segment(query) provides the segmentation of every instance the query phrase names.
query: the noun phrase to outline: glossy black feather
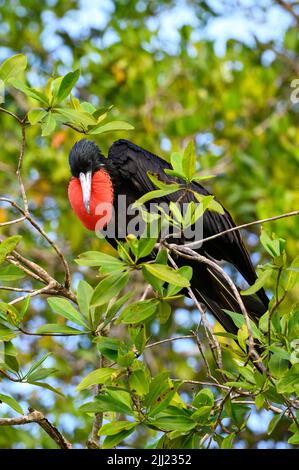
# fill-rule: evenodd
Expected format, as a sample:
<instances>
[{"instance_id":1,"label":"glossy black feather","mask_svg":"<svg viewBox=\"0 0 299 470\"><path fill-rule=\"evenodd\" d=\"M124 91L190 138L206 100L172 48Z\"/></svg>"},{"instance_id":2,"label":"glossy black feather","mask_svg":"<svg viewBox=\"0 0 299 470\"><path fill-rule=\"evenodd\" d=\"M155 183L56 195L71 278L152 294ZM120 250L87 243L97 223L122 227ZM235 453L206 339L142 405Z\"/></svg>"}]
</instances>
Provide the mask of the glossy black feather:
<instances>
[{"instance_id":1,"label":"glossy black feather","mask_svg":"<svg viewBox=\"0 0 299 470\"><path fill-rule=\"evenodd\" d=\"M179 179L166 175L164 170L171 167L166 161L127 140L119 140L110 147L108 156L110 173L113 179L114 185L118 192L128 194L132 202L148 192L157 189L146 174L151 172L156 174L160 180L169 183L174 181L184 183ZM204 265L192 262L194 274L191 287L196 290L198 298L211 310L227 330L232 331L237 330L230 318L221 309L239 311L240 309L236 300L228 288L224 279L219 279L219 273L213 273ZM254 283L257 277L256 273L247 250L241 238L239 231L233 231L211 241L204 243L198 252L217 260L226 261L234 265L250 285ZM205 212L203 222L204 238L219 233L236 226L228 211L224 208L224 215L210 210ZM250 309L252 318L261 316L267 309L268 299L262 288L257 294L260 300L254 296L244 297L244 301ZM203 195L211 194L200 184L192 183L192 189ZM159 199L168 202L177 200L181 193L177 192ZM197 201L192 193L188 192L184 198L184 202ZM187 264L185 260L177 264Z\"/></svg>"}]
</instances>

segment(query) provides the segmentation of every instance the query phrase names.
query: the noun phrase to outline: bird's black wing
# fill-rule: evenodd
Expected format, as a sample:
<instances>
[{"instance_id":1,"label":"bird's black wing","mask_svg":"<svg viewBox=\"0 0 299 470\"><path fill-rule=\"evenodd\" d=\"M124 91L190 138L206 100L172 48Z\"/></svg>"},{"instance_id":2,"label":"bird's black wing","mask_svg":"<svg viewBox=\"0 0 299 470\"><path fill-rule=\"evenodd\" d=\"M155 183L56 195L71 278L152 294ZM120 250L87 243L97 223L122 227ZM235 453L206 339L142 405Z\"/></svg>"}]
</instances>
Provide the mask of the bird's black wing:
<instances>
[{"instance_id":1,"label":"bird's black wing","mask_svg":"<svg viewBox=\"0 0 299 470\"><path fill-rule=\"evenodd\" d=\"M153 154L126 140L118 140L110 147L108 157L114 169L118 181L121 179L126 182L128 188L131 187L135 188L136 194L136 199L150 191L157 189L149 178L147 172L155 173L161 181L168 183L173 182L184 182L163 173L165 169L171 168L170 164ZM225 234L213 240L203 243L201 251L215 259L227 261L233 264L247 281L249 284L253 284L257 277L248 252L241 238L238 230ZM228 229L235 227L235 223L227 210L224 208L224 214L220 214L209 210L205 212L203 220L203 237L205 238L222 232ZM192 183L193 189L201 195L207 195L211 194L205 188L198 184ZM169 202L178 200L178 193L173 193L160 199ZM197 201L191 191L187 192L184 202ZM260 291L260 297L264 304L268 304L268 300L263 291Z\"/></svg>"}]
</instances>

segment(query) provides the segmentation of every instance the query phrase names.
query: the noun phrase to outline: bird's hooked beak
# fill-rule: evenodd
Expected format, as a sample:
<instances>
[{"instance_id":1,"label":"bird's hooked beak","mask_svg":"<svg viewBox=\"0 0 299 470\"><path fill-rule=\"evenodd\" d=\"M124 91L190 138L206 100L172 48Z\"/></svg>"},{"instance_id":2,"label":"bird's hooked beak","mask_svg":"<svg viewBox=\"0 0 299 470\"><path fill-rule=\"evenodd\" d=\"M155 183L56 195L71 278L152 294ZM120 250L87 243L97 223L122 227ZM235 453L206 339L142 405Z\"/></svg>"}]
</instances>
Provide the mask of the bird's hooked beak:
<instances>
[{"instance_id":1,"label":"bird's hooked beak","mask_svg":"<svg viewBox=\"0 0 299 470\"><path fill-rule=\"evenodd\" d=\"M90 203L91 189L92 173L91 171L87 171L86 173L81 172L79 175L79 178L81 186L84 206L88 214L90 214Z\"/></svg>"}]
</instances>

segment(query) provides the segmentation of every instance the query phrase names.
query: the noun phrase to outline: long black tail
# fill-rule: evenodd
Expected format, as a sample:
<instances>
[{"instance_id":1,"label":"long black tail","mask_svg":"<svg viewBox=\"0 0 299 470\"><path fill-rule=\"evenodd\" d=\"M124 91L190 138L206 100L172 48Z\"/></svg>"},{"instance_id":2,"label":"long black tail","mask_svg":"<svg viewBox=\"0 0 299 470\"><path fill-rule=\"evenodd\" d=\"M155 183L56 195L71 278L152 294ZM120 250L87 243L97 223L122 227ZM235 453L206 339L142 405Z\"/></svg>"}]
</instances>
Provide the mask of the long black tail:
<instances>
[{"instance_id":1,"label":"long black tail","mask_svg":"<svg viewBox=\"0 0 299 470\"><path fill-rule=\"evenodd\" d=\"M231 318L224 310L228 310L234 312L241 313L240 305L226 279L220 273L209 266L199 263L193 264L193 275L191 283L192 289L199 301L203 303L225 329L227 331L235 334L238 330ZM254 295L246 296L242 297L243 302L250 317L253 321L257 322L260 317L267 311L269 301L264 291L260 291L258 296Z\"/></svg>"}]
</instances>

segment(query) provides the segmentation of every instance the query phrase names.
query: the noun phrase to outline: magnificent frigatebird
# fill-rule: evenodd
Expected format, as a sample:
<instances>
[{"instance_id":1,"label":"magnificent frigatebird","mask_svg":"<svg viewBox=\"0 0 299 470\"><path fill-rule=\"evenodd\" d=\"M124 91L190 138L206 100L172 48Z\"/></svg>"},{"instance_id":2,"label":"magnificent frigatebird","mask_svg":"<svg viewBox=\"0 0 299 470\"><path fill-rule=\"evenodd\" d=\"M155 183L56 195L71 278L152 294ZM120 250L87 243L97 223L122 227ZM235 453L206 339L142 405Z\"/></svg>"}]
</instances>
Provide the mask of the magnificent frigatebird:
<instances>
[{"instance_id":1,"label":"magnificent frigatebird","mask_svg":"<svg viewBox=\"0 0 299 470\"><path fill-rule=\"evenodd\" d=\"M117 209L118 195L125 195L127 207L145 194L157 188L149 177L148 172L154 173L163 182L168 183L175 182L183 184L183 180L169 176L163 170L171 168L170 164L148 151L126 140L119 140L113 143L106 159L94 142L82 139L72 147L69 157L69 162L72 176L68 189L68 193L71 206L85 227L91 230L99 229L109 226L113 210ZM227 331L235 333L237 329L231 318L224 310L239 312L240 307L225 279L204 263L176 258L178 266L189 264L193 269L193 276L191 282L192 289L200 302L204 304L214 315ZM232 264L251 286L256 280L257 276L249 255L238 230L222 235L203 244L197 252L211 259L219 261L223 260ZM223 206L223 214L208 209L203 216L203 234L205 238L224 231L235 226L233 219L227 210ZM267 311L269 301L262 288L256 295L244 296L244 303L251 318L256 320ZM174 202L183 198L179 191L159 198L167 203ZM210 194L204 187L196 183L191 183L191 189L201 195L206 196ZM186 191L183 196L184 202L197 202L192 191ZM98 212L96 208L104 204L105 209ZM115 239L108 240L115 246Z\"/></svg>"}]
</instances>

